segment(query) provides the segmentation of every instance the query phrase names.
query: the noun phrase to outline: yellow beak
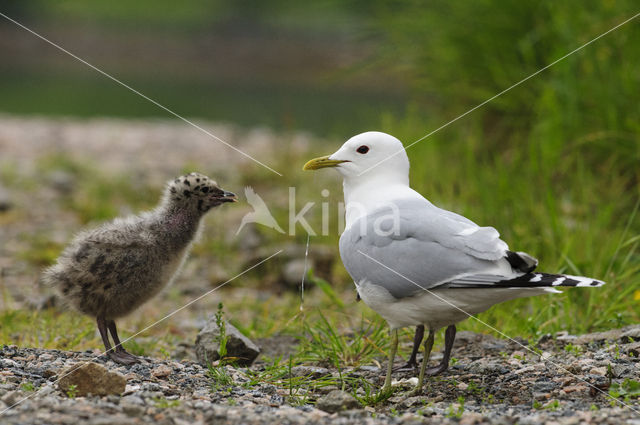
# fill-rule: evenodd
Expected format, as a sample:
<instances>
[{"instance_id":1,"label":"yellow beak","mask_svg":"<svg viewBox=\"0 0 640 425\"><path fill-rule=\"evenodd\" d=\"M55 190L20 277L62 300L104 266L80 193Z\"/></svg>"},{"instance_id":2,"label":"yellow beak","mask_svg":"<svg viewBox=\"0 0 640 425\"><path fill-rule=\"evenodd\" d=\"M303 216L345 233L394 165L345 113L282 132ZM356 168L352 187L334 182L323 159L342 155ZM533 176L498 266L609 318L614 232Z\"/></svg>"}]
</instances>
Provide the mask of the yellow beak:
<instances>
[{"instance_id":1,"label":"yellow beak","mask_svg":"<svg viewBox=\"0 0 640 425\"><path fill-rule=\"evenodd\" d=\"M345 160L335 160L329 159L329 156L325 156L321 157L315 158L309 161L303 166L303 170L315 170L323 168L335 167L340 164L349 161Z\"/></svg>"}]
</instances>

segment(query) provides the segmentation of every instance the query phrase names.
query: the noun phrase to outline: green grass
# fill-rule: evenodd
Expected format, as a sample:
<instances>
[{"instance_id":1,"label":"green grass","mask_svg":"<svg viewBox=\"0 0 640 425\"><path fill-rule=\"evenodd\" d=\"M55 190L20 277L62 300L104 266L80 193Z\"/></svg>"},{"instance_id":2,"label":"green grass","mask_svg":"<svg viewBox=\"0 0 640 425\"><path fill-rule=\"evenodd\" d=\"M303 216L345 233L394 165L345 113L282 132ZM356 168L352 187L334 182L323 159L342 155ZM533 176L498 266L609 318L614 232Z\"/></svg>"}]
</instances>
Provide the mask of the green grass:
<instances>
[{"instance_id":1,"label":"green grass","mask_svg":"<svg viewBox=\"0 0 640 425\"><path fill-rule=\"evenodd\" d=\"M51 348L67 350L80 350L90 348L98 348L102 346L99 338L95 333L95 325L92 319L76 314L65 313L51 309L35 312L24 310L8 310L0 311L0 344L13 344L25 347L34 347Z\"/></svg>"}]
</instances>

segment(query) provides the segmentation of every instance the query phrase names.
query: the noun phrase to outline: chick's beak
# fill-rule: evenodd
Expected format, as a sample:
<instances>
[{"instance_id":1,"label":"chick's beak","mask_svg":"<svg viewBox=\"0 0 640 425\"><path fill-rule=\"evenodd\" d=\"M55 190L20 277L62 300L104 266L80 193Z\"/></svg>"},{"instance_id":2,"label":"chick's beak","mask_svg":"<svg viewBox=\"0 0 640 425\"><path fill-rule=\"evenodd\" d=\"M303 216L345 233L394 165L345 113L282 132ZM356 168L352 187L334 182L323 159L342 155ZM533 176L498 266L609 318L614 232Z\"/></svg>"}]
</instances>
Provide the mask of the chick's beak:
<instances>
[{"instance_id":1,"label":"chick's beak","mask_svg":"<svg viewBox=\"0 0 640 425\"><path fill-rule=\"evenodd\" d=\"M309 161L303 166L303 170L314 170L331 167L335 167L342 163L350 161L343 160L330 159L330 156L324 156L322 157L314 158Z\"/></svg>"},{"instance_id":2,"label":"chick's beak","mask_svg":"<svg viewBox=\"0 0 640 425\"><path fill-rule=\"evenodd\" d=\"M237 196L232 192L227 191L223 191L223 195L219 198L224 202L237 202Z\"/></svg>"}]
</instances>

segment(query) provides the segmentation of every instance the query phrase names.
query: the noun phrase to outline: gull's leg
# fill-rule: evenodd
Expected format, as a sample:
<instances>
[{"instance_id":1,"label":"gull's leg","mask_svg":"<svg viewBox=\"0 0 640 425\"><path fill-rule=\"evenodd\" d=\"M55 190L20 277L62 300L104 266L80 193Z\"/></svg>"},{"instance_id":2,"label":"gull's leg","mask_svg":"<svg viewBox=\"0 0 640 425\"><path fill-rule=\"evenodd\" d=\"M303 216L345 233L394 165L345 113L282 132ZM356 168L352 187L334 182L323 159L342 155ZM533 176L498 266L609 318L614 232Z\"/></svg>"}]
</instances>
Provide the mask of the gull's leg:
<instances>
[{"instance_id":1,"label":"gull's leg","mask_svg":"<svg viewBox=\"0 0 640 425\"><path fill-rule=\"evenodd\" d=\"M391 383L393 367L394 359L397 351L398 341L398 330L396 329L391 331L391 337L392 335L390 351L389 355L387 372L384 385L381 391L385 393L391 390Z\"/></svg>"},{"instance_id":2,"label":"gull's leg","mask_svg":"<svg viewBox=\"0 0 640 425\"><path fill-rule=\"evenodd\" d=\"M106 324L114 342L115 346L115 350L108 353L110 358L117 363L125 365L129 365L139 363L139 359L135 356L127 352L122 346L117 333L117 329L114 320L106 320Z\"/></svg>"},{"instance_id":3,"label":"gull's leg","mask_svg":"<svg viewBox=\"0 0 640 425\"><path fill-rule=\"evenodd\" d=\"M418 383L413 391L413 394L417 395L421 393L423 385L425 372L426 368L426 364L428 363L431 351L433 347L434 341L434 331L431 329L429 329L429 333L424 345L425 345L425 352L418 379Z\"/></svg>"},{"instance_id":4,"label":"gull's leg","mask_svg":"<svg viewBox=\"0 0 640 425\"><path fill-rule=\"evenodd\" d=\"M394 368L394 372L410 370L417 369L418 365L417 360L417 355L424 336L424 332L425 328L423 324L416 327L416 331L414 337L414 343L411 355L407 363L404 365L397 368Z\"/></svg>"},{"instance_id":5,"label":"gull's leg","mask_svg":"<svg viewBox=\"0 0 640 425\"><path fill-rule=\"evenodd\" d=\"M446 328L445 334L445 348L442 361L438 366L433 367L426 369L426 374L429 376L433 376L441 373L447 370L456 333L456 329L455 325L451 325Z\"/></svg>"}]
</instances>

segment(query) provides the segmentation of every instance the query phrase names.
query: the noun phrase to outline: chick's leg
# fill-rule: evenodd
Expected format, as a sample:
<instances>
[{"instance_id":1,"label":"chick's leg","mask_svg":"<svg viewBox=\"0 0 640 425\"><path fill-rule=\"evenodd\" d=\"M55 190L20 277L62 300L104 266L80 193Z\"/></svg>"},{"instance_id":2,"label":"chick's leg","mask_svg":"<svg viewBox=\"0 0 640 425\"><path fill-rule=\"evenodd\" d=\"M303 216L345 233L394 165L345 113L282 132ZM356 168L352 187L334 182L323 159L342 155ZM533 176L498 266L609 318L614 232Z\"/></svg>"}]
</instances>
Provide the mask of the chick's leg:
<instances>
[{"instance_id":1,"label":"chick's leg","mask_svg":"<svg viewBox=\"0 0 640 425\"><path fill-rule=\"evenodd\" d=\"M120 364L127 365L135 364L141 361L135 356L127 352L123 347L118 336L117 331L116 325L114 320L106 320L106 324L115 345L115 350L109 353L109 357L114 361Z\"/></svg>"}]
</instances>

